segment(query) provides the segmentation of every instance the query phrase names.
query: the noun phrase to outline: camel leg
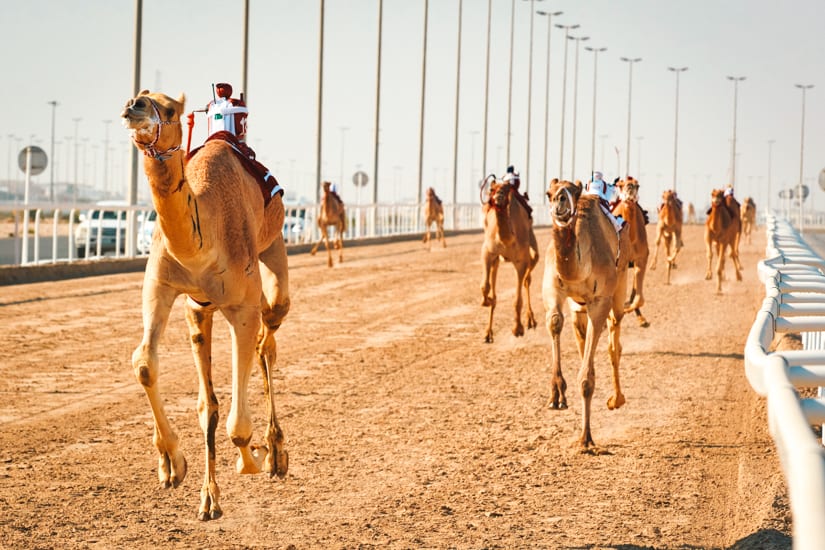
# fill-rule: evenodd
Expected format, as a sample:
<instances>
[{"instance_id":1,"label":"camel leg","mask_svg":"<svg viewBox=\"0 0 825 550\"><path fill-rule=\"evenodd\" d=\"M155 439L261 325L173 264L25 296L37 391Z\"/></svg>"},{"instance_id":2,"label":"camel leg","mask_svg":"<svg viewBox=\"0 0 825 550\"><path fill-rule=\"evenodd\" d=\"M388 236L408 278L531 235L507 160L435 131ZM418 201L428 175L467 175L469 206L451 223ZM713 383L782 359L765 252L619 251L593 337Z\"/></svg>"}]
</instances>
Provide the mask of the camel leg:
<instances>
[{"instance_id":1,"label":"camel leg","mask_svg":"<svg viewBox=\"0 0 825 550\"><path fill-rule=\"evenodd\" d=\"M251 373L261 321L260 304L256 303L252 305L243 305L226 308L221 310L230 326L233 353L232 360L232 401L226 424L228 436L232 442L239 450L240 456L236 465L237 472L243 474L259 473L264 458L250 445L252 436L252 425L248 402L248 384Z\"/></svg>"},{"instance_id":2,"label":"camel leg","mask_svg":"<svg viewBox=\"0 0 825 550\"><path fill-rule=\"evenodd\" d=\"M344 259L343 257L344 239L344 228L339 225L338 228L337 242L337 246L339 253L339 263L343 263Z\"/></svg>"},{"instance_id":3,"label":"camel leg","mask_svg":"<svg viewBox=\"0 0 825 550\"><path fill-rule=\"evenodd\" d=\"M617 283L617 290L614 296L612 308L607 319L608 333L608 351L611 362L613 379L614 394L608 399L607 404L608 409L611 410L621 407L625 402L625 398L621 392L619 372L619 368L622 351L620 338L621 334L621 324L624 314L623 301L624 303L624 290L626 287L626 273L619 273Z\"/></svg>"},{"instance_id":4,"label":"camel leg","mask_svg":"<svg viewBox=\"0 0 825 550\"><path fill-rule=\"evenodd\" d=\"M584 306L580 306L570 301L570 308L574 318L573 321L574 332L576 339L577 348L580 359L584 356L586 338L587 336L587 312Z\"/></svg>"},{"instance_id":5,"label":"camel leg","mask_svg":"<svg viewBox=\"0 0 825 550\"><path fill-rule=\"evenodd\" d=\"M438 240L439 238L442 244L442 248L446 248L446 241L444 233L443 225L443 221L438 223Z\"/></svg>"},{"instance_id":6,"label":"camel leg","mask_svg":"<svg viewBox=\"0 0 825 550\"><path fill-rule=\"evenodd\" d=\"M531 306L531 298L530 289L532 278L532 270L529 266L523 281L526 307L526 312L527 328L532 329L536 328L537 324L534 313Z\"/></svg>"},{"instance_id":7,"label":"camel leg","mask_svg":"<svg viewBox=\"0 0 825 550\"><path fill-rule=\"evenodd\" d=\"M268 425L266 435L268 453L264 462L264 471L268 472L270 477L276 475L282 479L288 471L288 453L285 448L285 438L276 416L274 395L271 388L272 374L276 364L276 345L275 334L289 310L290 304L286 250L283 241L279 239L268 249L260 254L260 264L262 283L262 321L257 343L257 357L263 380L265 393L267 399Z\"/></svg>"},{"instance_id":8,"label":"camel leg","mask_svg":"<svg viewBox=\"0 0 825 550\"><path fill-rule=\"evenodd\" d=\"M717 293L722 293L722 284L724 273L725 256L724 255L725 249L725 245L721 243L717 243L717 265L716 269L717 289Z\"/></svg>"},{"instance_id":9,"label":"camel leg","mask_svg":"<svg viewBox=\"0 0 825 550\"><path fill-rule=\"evenodd\" d=\"M656 242L655 240L654 254L649 267L652 270L656 270L659 248L662 238L661 229L657 227Z\"/></svg>"},{"instance_id":10,"label":"camel leg","mask_svg":"<svg viewBox=\"0 0 825 550\"><path fill-rule=\"evenodd\" d=\"M490 310L487 329L484 342L489 343L493 343L493 330L492 330L494 310L496 306L496 297L495 286L499 261L498 256L488 258L485 254L483 258L484 264L484 277L482 283L483 307L490 307Z\"/></svg>"},{"instance_id":11,"label":"camel leg","mask_svg":"<svg viewBox=\"0 0 825 550\"><path fill-rule=\"evenodd\" d=\"M219 410L218 401L213 388L212 377L211 351L213 318L214 310L202 306L187 298L185 306L185 315L188 327L193 355L198 374L199 386L197 406L199 421L205 439L205 472L203 484L200 493L200 502L198 519L202 521L217 519L223 514L219 502L220 494L215 471L216 459L215 436L219 418Z\"/></svg>"},{"instance_id":12,"label":"camel leg","mask_svg":"<svg viewBox=\"0 0 825 550\"><path fill-rule=\"evenodd\" d=\"M582 421L582 429L579 441L580 448L585 451L595 446L592 436L590 423L592 398L595 390L595 380L594 357L599 338L603 329L610 305L609 299L602 297L597 297L589 306L587 312L587 327L581 366L577 378L581 390L582 408L583 412Z\"/></svg>"},{"instance_id":13,"label":"camel leg","mask_svg":"<svg viewBox=\"0 0 825 550\"><path fill-rule=\"evenodd\" d=\"M427 250L429 251L431 247L430 242L430 223L427 219L427 221L425 221L425 229L422 241L426 246L427 244Z\"/></svg>"},{"instance_id":14,"label":"camel leg","mask_svg":"<svg viewBox=\"0 0 825 550\"><path fill-rule=\"evenodd\" d=\"M561 304L557 302L552 309L548 308L545 319L547 329L551 337L551 379L550 398L547 405L552 409L567 409L566 392L566 382L563 376L561 365L561 353L560 336L564 323L564 317L562 311Z\"/></svg>"},{"instance_id":15,"label":"camel leg","mask_svg":"<svg viewBox=\"0 0 825 550\"><path fill-rule=\"evenodd\" d=\"M706 269L705 280L712 280L712 272L713 250L714 244L710 238L706 236L705 240L706 252Z\"/></svg>"},{"instance_id":16,"label":"camel leg","mask_svg":"<svg viewBox=\"0 0 825 550\"><path fill-rule=\"evenodd\" d=\"M133 353L132 358L133 371L138 381L143 387L150 404L154 421L154 433L153 442L159 453L158 464L158 478L163 488L176 487L186 478L187 464L179 445L178 437L171 427L167 418L158 386L159 364L157 352L159 341L164 330L173 304L178 294L177 291L147 276L144 280L142 307L143 323L144 327L142 341Z\"/></svg>"},{"instance_id":17,"label":"camel leg","mask_svg":"<svg viewBox=\"0 0 825 550\"><path fill-rule=\"evenodd\" d=\"M515 323L512 331L515 337L519 337L524 335L524 326L521 320L521 314L523 306L523 290L526 280L526 265L520 264L515 266L517 278L516 285L516 296L514 306L514 317Z\"/></svg>"}]
</instances>

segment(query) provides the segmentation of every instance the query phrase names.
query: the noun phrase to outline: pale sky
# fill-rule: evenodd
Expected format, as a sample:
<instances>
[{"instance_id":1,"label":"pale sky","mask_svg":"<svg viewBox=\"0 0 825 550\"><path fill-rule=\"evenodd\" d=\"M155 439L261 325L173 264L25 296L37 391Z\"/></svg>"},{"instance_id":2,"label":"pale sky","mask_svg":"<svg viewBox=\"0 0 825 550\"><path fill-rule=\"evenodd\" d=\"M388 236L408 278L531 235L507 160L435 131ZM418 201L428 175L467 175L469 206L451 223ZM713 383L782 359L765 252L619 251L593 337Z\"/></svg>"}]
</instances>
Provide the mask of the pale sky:
<instances>
[{"instance_id":1,"label":"pale sky","mask_svg":"<svg viewBox=\"0 0 825 550\"><path fill-rule=\"evenodd\" d=\"M761 208L767 199L769 152L771 158L772 194L799 181L803 92L794 84L814 84L806 93L804 179L814 190L814 204L825 204L816 179L825 162L825 0L533 0L533 10L562 11L552 24L581 25L570 35L590 38L580 43L577 82L575 76L576 41L568 41L564 177L571 178L575 105L575 178L586 179L590 170L595 55L583 46L608 48L598 56L595 167L611 179L625 169L630 66L619 57L643 59L633 65L629 172L640 179L643 205L655 207L662 190L673 187L676 76L667 67L689 67L679 78L678 193L702 208L712 188L729 183L735 85L726 76L746 76L738 85L736 193L740 199L752 194ZM17 151L32 141L50 153L52 105L55 99L55 182L74 182L74 134L79 135L79 179L103 185L103 152L108 128L111 188L127 193L128 135L120 124L120 110L132 91L135 2L131 0L0 0L0 35L6 79L0 97L6 111L0 135L0 181L23 178L16 166ZM314 199L317 121L319 0L251 0L248 80L249 142L291 195ZM359 199L351 175L360 168L373 180L378 0L325 0L322 178L344 183L342 193L348 203ZM188 98L187 111L203 107L211 98L211 84L225 80L241 91L243 0L144 0L141 87ZM511 0L492 0L492 15L487 167L481 167L488 0L463 0L458 160L458 202L475 201L482 172L502 174L506 167ZM379 165L379 202L414 199L418 184L424 0L384 0ZM458 16L459 0L429 1L423 168L423 187L433 186L449 203L452 195ZM526 169L531 0L516 0L510 155L537 205L543 188L547 17L534 16L530 171ZM549 106L548 180L559 175L564 49L564 31L554 27L551 34ZM202 143L206 120L197 116L193 146ZM359 195L363 204L372 198L372 182ZM140 197L149 199L141 168ZM35 180L49 182L49 168Z\"/></svg>"}]
</instances>

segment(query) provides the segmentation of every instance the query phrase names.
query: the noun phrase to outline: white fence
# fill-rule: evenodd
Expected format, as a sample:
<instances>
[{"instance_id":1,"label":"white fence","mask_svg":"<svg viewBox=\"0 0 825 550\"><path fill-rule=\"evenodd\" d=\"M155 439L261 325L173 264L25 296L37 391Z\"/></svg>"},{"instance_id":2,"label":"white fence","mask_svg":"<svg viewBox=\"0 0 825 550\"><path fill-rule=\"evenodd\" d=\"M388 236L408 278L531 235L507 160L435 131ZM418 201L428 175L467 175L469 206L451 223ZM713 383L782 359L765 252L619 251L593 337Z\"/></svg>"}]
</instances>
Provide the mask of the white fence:
<instances>
[{"instance_id":1,"label":"white fence","mask_svg":"<svg viewBox=\"0 0 825 550\"><path fill-rule=\"evenodd\" d=\"M70 262L80 259L98 259L104 256L125 257L146 256L153 226L150 206L53 204L49 203L30 204L27 209L19 204L0 202L0 212L12 212L16 221L14 262L8 262L19 265ZM422 204L347 206L348 225L344 240L419 234L425 232L423 205ZM317 242L321 234L316 222L318 206L314 205L286 205L283 231L287 247ZM481 207L478 203L468 204L444 204L445 231L480 230L483 224ZM535 226L547 225L551 219L546 204L533 203L533 217Z\"/></svg>"},{"instance_id":2,"label":"white fence","mask_svg":"<svg viewBox=\"0 0 825 550\"><path fill-rule=\"evenodd\" d=\"M760 262L758 269L760 279L765 283L766 297L747 338L745 349L745 366L747 378L755 391L767 399L769 429L777 448L788 487L793 517L793 545L796 550L820 549L825 547L825 450L815 436L811 426L825 422L825 400L822 395L822 388L825 384L825 283L825 260L816 254L789 222L769 215L767 221L767 243L766 259ZM802 333L804 350L769 350L775 335L783 333ZM796 388L818 388L818 397L801 398Z\"/></svg>"}]
</instances>

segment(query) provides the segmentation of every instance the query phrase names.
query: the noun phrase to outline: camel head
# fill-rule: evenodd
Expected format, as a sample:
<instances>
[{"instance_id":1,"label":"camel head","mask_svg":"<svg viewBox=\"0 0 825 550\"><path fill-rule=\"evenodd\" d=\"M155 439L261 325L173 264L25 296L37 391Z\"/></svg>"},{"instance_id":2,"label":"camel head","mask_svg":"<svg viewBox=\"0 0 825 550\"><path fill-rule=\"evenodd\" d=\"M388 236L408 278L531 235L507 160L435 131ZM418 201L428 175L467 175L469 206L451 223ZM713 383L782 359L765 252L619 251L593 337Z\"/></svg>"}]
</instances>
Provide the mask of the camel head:
<instances>
[{"instance_id":1,"label":"camel head","mask_svg":"<svg viewBox=\"0 0 825 550\"><path fill-rule=\"evenodd\" d=\"M557 226L564 227L570 224L577 212L577 204L582 192L582 186L580 182L573 183L568 181L554 179L551 183L550 189L547 192L548 199L550 204L550 212L554 222Z\"/></svg>"},{"instance_id":2,"label":"camel head","mask_svg":"<svg viewBox=\"0 0 825 550\"><path fill-rule=\"evenodd\" d=\"M144 90L136 97L128 100L121 114L123 126L130 130L132 139L136 146L148 156L163 160L165 155L180 148L182 139L181 116L184 109L185 97L182 93L177 100L160 93L154 93Z\"/></svg>"},{"instance_id":3,"label":"camel head","mask_svg":"<svg viewBox=\"0 0 825 550\"><path fill-rule=\"evenodd\" d=\"M711 206L714 207L718 206L724 203L725 200L724 193L721 189L713 189L711 192Z\"/></svg>"},{"instance_id":4,"label":"camel head","mask_svg":"<svg viewBox=\"0 0 825 550\"><path fill-rule=\"evenodd\" d=\"M323 181L325 182L322 182L322 187L324 192L329 192L331 187L331 182L327 181Z\"/></svg>"},{"instance_id":5,"label":"camel head","mask_svg":"<svg viewBox=\"0 0 825 550\"><path fill-rule=\"evenodd\" d=\"M637 180L629 176L627 180L620 180L617 185L619 187L622 199L626 201L638 201L639 184Z\"/></svg>"},{"instance_id":6,"label":"camel head","mask_svg":"<svg viewBox=\"0 0 825 550\"><path fill-rule=\"evenodd\" d=\"M489 204L498 211L505 211L509 205L512 186L509 182L493 182L490 187Z\"/></svg>"},{"instance_id":7,"label":"camel head","mask_svg":"<svg viewBox=\"0 0 825 550\"><path fill-rule=\"evenodd\" d=\"M433 197L435 196L435 192L433 188L431 187L430 186L427 190L427 196L429 197Z\"/></svg>"}]
</instances>

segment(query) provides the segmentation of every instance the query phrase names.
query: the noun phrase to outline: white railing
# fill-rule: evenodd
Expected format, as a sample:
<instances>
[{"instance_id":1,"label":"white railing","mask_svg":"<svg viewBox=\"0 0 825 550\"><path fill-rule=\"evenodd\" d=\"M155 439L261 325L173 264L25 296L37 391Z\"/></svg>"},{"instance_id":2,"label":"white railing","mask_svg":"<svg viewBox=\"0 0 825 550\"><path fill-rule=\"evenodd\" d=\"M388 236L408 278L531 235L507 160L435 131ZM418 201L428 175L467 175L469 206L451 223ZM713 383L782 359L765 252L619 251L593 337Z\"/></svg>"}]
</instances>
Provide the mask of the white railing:
<instances>
[{"instance_id":1,"label":"white railing","mask_svg":"<svg viewBox=\"0 0 825 550\"><path fill-rule=\"evenodd\" d=\"M98 259L106 255L117 257L145 256L148 252L146 232L151 233L151 222L147 221L151 210L150 206L92 205L38 203L25 207L19 204L0 202L0 212L12 212L22 230L14 231L19 237L15 244L17 251L14 263L21 265L44 263L72 262L81 259ZM354 240L420 234L425 231L422 205L409 204L395 205L347 206L348 225L344 240ZM317 222L318 205L287 205L285 211L284 237L288 247L313 243L321 237ZM482 209L478 203L466 204L444 204L446 231L480 230L483 226ZM547 225L551 219L546 205L533 203L534 226ZM129 212L134 212L135 234L130 241ZM135 253L129 253L126 242L136 242ZM115 236L108 241L104 234L106 228ZM51 249L51 254L40 254L43 247ZM80 224L81 214L86 221Z\"/></svg>"},{"instance_id":2,"label":"white railing","mask_svg":"<svg viewBox=\"0 0 825 550\"><path fill-rule=\"evenodd\" d=\"M747 338L745 349L745 367L748 380L755 391L767 399L769 429L777 448L788 487L793 517L793 545L796 550L822 549L825 539L825 450L815 436L811 426L825 422L825 403L821 389L825 384L825 350L821 344L825 327L825 261L813 251L789 222L769 215L767 222L767 238L766 259L759 263L758 273L766 288L766 297ZM802 333L804 350L770 350L775 336L783 333ZM819 388L819 397L800 398L796 388Z\"/></svg>"}]
</instances>

